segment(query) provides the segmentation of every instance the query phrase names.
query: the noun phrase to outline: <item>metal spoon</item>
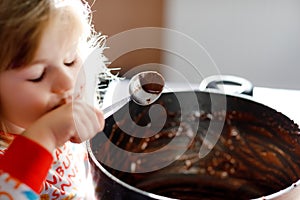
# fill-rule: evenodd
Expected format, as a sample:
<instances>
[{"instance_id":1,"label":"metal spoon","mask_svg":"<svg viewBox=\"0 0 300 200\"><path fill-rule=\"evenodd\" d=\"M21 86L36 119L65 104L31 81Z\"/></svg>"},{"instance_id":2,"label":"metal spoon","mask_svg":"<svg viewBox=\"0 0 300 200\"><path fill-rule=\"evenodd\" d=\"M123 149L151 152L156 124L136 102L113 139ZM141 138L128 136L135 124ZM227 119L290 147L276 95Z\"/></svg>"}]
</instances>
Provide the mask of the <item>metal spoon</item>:
<instances>
[{"instance_id":1,"label":"metal spoon","mask_svg":"<svg viewBox=\"0 0 300 200\"><path fill-rule=\"evenodd\" d=\"M105 119L125 105L125 104L131 100L140 105L145 106L149 105L156 101L160 96L163 90L165 83L165 81L161 74L157 72L153 71L144 71L146 72L141 72L132 77L129 82L129 92L130 96L126 97L115 103L107 107L102 110Z\"/></svg>"}]
</instances>

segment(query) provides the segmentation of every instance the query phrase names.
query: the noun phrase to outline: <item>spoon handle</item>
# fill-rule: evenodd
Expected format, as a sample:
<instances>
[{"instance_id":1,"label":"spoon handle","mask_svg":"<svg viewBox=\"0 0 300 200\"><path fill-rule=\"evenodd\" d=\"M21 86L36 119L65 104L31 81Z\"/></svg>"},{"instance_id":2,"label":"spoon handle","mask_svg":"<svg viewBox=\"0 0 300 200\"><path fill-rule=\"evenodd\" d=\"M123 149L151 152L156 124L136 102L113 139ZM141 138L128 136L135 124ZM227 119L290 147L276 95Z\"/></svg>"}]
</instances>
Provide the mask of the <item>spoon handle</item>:
<instances>
[{"instance_id":1,"label":"spoon handle","mask_svg":"<svg viewBox=\"0 0 300 200\"><path fill-rule=\"evenodd\" d=\"M127 96L129 97L126 97L111 105L102 109L103 115L104 115L104 119L108 118L109 116L113 114L121 108L127 103L131 100L131 96Z\"/></svg>"}]
</instances>

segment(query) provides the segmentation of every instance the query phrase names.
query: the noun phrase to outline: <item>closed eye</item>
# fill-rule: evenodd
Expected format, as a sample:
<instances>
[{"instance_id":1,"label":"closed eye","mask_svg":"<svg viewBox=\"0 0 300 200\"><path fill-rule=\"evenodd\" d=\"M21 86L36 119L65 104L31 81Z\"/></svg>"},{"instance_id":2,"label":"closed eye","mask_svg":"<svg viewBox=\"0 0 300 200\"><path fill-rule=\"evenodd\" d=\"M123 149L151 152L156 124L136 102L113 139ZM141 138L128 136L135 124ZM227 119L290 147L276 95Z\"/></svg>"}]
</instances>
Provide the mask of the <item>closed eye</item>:
<instances>
[{"instance_id":1,"label":"closed eye","mask_svg":"<svg viewBox=\"0 0 300 200\"><path fill-rule=\"evenodd\" d=\"M28 79L28 81L33 82L38 82L42 81L45 75L45 70L38 78L30 79Z\"/></svg>"},{"instance_id":2,"label":"closed eye","mask_svg":"<svg viewBox=\"0 0 300 200\"><path fill-rule=\"evenodd\" d=\"M70 67L75 65L77 61L75 58L73 61L69 62L64 62L64 65Z\"/></svg>"},{"instance_id":3,"label":"closed eye","mask_svg":"<svg viewBox=\"0 0 300 200\"><path fill-rule=\"evenodd\" d=\"M75 61L70 62L64 63L64 65L69 67L74 65Z\"/></svg>"}]
</instances>

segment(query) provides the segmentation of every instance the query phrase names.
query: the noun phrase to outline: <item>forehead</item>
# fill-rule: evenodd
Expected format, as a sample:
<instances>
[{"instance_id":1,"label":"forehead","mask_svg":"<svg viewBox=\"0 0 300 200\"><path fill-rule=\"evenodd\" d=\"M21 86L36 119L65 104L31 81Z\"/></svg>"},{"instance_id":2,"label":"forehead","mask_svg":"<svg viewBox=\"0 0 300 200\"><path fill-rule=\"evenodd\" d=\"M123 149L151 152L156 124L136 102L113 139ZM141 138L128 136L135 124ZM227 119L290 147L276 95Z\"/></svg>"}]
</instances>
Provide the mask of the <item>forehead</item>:
<instances>
[{"instance_id":1,"label":"forehead","mask_svg":"<svg viewBox=\"0 0 300 200\"><path fill-rule=\"evenodd\" d=\"M49 23L44 30L36 53L35 58L39 58L44 56L55 52L58 53L63 53L63 51L67 51L74 47L74 45L78 44L79 40L83 37L83 25L77 13L70 7L60 7L59 9L55 10Z\"/></svg>"},{"instance_id":2,"label":"forehead","mask_svg":"<svg viewBox=\"0 0 300 200\"><path fill-rule=\"evenodd\" d=\"M76 32L77 33L82 33L87 29L88 23L85 18L83 7L83 5L80 7L79 5L73 4L68 4L68 5L56 7L57 8L53 10L50 15L51 15L50 26L55 26L60 27L65 31L72 33Z\"/></svg>"}]
</instances>

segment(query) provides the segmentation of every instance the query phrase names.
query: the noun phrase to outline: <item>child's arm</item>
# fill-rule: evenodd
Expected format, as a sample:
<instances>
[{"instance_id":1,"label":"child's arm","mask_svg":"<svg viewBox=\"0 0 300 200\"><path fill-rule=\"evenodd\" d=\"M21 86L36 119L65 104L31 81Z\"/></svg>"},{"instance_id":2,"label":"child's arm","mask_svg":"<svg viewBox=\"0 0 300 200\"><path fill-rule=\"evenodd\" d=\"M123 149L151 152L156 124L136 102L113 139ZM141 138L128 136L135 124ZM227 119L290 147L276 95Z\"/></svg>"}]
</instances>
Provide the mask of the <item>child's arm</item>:
<instances>
[{"instance_id":1,"label":"child's arm","mask_svg":"<svg viewBox=\"0 0 300 200\"><path fill-rule=\"evenodd\" d=\"M104 125L104 121L102 113L96 110L82 101L76 101L72 103L65 104L41 117L21 135L16 137L12 143L0 158L0 200L2 194L9 195L13 195L17 200L21 199L20 195L24 195L28 193L31 195L40 193L44 181L53 160L52 155L53 150L68 141L79 143L93 137L98 132L102 130Z\"/></svg>"},{"instance_id":2,"label":"child's arm","mask_svg":"<svg viewBox=\"0 0 300 200\"><path fill-rule=\"evenodd\" d=\"M49 169L53 160L52 156L46 149L42 147L38 144L22 136L17 136L7 150L0 152L0 199L37 199L40 197L38 195L42 189L43 183L47 175Z\"/></svg>"}]
</instances>

